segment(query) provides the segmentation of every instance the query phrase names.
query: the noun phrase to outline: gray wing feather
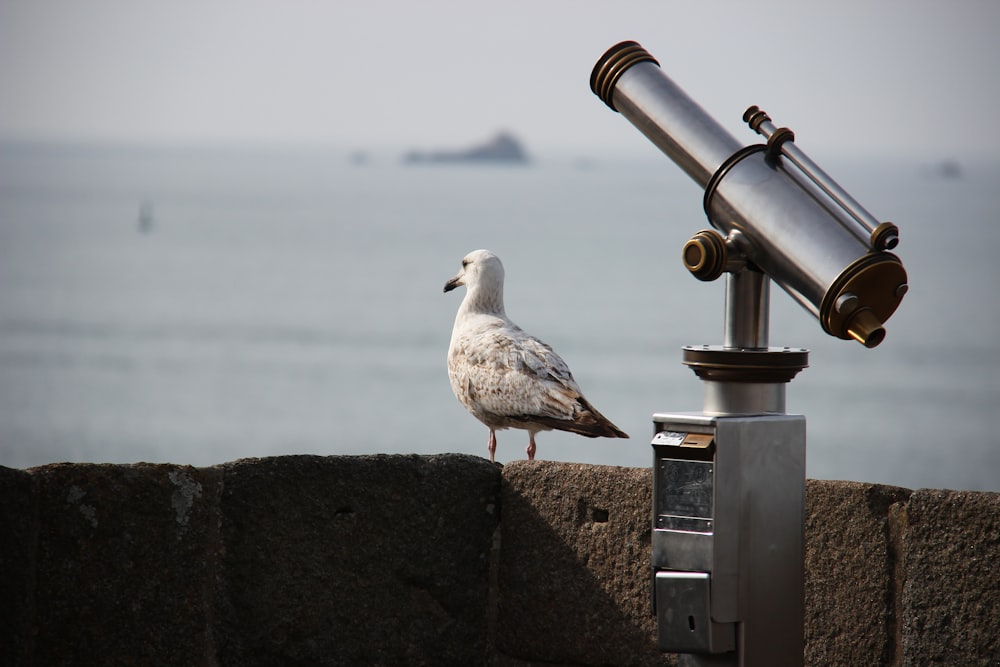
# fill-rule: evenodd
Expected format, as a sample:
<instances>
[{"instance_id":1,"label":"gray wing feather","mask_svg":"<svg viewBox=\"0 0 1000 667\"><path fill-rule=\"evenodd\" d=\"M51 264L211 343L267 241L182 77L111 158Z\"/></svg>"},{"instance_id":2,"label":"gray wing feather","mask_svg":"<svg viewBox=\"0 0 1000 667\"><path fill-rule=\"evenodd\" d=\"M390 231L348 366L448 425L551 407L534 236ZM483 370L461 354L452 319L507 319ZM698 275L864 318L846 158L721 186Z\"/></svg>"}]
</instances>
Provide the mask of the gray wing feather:
<instances>
[{"instance_id":1,"label":"gray wing feather","mask_svg":"<svg viewBox=\"0 0 1000 667\"><path fill-rule=\"evenodd\" d=\"M499 416L519 418L534 416L572 420L580 390L563 360L545 343L517 329L509 334L495 330L462 339L452 372L452 379L461 383L463 391L476 404L470 407Z\"/></svg>"}]
</instances>

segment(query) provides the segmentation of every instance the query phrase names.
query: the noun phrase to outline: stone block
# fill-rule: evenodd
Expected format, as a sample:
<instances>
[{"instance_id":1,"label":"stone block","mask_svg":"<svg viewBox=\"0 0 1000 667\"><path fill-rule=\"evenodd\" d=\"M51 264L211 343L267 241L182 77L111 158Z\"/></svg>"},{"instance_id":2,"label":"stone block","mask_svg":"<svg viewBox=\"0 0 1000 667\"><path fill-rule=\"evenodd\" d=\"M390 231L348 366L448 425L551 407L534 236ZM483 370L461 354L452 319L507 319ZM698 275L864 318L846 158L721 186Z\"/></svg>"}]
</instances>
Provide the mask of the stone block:
<instances>
[{"instance_id":1,"label":"stone block","mask_svg":"<svg viewBox=\"0 0 1000 667\"><path fill-rule=\"evenodd\" d=\"M478 457L458 455L422 456L379 456L289 456L224 464L225 488L221 498L223 557L220 562L217 619L218 662L227 665L355 665L486 664L488 653L488 619L490 554L499 516L500 468Z\"/></svg>"},{"instance_id":2,"label":"stone block","mask_svg":"<svg viewBox=\"0 0 1000 667\"><path fill-rule=\"evenodd\" d=\"M905 568L901 596L901 664L905 666L934 664L995 666L1000 664L1000 510L1000 493L924 490L915 491L898 515L900 526L902 560Z\"/></svg>"},{"instance_id":3,"label":"stone block","mask_svg":"<svg viewBox=\"0 0 1000 667\"><path fill-rule=\"evenodd\" d=\"M0 646L5 647L0 654L7 665L28 665L30 660L29 646L30 626L33 610L34 591L31 584L34 580L34 557L36 546L36 513L33 477L25 471L0 466L0 602Z\"/></svg>"},{"instance_id":4,"label":"stone block","mask_svg":"<svg viewBox=\"0 0 1000 667\"><path fill-rule=\"evenodd\" d=\"M905 501L911 492L903 488L854 482L808 480L806 492L805 599L806 665L889 665L895 650L895 582L894 554L888 519L891 505Z\"/></svg>"},{"instance_id":5,"label":"stone block","mask_svg":"<svg viewBox=\"0 0 1000 667\"><path fill-rule=\"evenodd\" d=\"M38 487L37 540L31 634L27 648L28 664L49 665L101 664L106 665L203 665L213 652L210 626L218 520L214 510L220 477L214 470L167 465L127 465L55 464L29 470Z\"/></svg>"},{"instance_id":6,"label":"stone block","mask_svg":"<svg viewBox=\"0 0 1000 667\"><path fill-rule=\"evenodd\" d=\"M500 654L498 664L530 664L536 662L582 665L675 665L675 658L657 652L650 596L650 544L651 478L650 470L543 461L518 461L507 464L503 470L502 529L498 567L498 603L496 644Z\"/></svg>"}]
</instances>

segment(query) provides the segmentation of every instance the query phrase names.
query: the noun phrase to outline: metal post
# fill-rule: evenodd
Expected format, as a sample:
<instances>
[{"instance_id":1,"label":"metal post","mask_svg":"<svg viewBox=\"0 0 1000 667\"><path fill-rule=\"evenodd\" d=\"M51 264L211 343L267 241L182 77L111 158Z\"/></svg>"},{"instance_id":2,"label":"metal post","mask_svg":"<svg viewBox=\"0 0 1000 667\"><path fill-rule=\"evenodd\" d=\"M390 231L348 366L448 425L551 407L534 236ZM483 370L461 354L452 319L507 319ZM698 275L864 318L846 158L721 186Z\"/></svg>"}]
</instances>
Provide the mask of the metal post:
<instances>
[{"instance_id":1,"label":"metal post","mask_svg":"<svg viewBox=\"0 0 1000 667\"><path fill-rule=\"evenodd\" d=\"M723 346L728 349L767 349L769 342L769 278L761 272L748 269L744 269L737 272L727 274L726 285L726 304Z\"/></svg>"}]
</instances>

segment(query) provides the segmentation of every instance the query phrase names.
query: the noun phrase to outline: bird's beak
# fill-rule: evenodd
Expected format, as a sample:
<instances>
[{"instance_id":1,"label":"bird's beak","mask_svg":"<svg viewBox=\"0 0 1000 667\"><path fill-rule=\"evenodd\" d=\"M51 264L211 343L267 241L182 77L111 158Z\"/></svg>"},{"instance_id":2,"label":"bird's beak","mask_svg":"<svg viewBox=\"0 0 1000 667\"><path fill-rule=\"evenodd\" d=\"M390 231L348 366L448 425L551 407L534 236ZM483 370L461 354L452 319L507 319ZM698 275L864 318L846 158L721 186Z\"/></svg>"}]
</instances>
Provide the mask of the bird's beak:
<instances>
[{"instance_id":1,"label":"bird's beak","mask_svg":"<svg viewBox=\"0 0 1000 667\"><path fill-rule=\"evenodd\" d=\"M463 284L461 279L461 275L457 275L449 280L445 283L443 291L446 293L453 290L459 286Z\"/></svg>"}]
</instances>

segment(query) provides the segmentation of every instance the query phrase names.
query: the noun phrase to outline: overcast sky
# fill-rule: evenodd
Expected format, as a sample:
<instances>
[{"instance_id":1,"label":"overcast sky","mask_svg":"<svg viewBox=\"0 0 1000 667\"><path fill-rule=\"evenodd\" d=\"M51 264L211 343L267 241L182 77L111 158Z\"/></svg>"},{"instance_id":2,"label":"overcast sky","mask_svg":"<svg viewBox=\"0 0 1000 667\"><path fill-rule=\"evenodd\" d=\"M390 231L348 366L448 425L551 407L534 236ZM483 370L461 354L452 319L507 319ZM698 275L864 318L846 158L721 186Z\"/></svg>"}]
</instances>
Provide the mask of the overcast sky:
<instances>
[{"instance_id":1,"label":"overcast sky","mask_svg":"<svg viewBox=\"0 0 1000 667\"><path fill-rule=\"evenodd\" d=\"M754 140L739 118L750 103L766 108L777 124L793 127L800 147L819 156L842 152L931 156L1000 155L1000 3L995 0L840 0L819 3L794 0L683 2L511 0L493 3L464 1L226 0L0 0L0 138L110 140L135 142L332 144L354 149L460 147L506 128L523 138L531 151L568 150L583 154L650 151L648 141L589 92L591 67L607 48L624 39L638 40L659 60L665 72L735 135Z\"/></svg>"}]
</instances>

